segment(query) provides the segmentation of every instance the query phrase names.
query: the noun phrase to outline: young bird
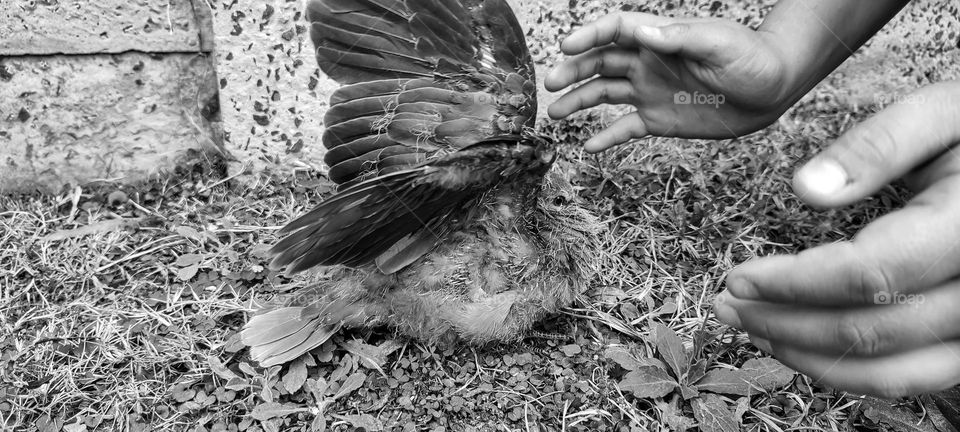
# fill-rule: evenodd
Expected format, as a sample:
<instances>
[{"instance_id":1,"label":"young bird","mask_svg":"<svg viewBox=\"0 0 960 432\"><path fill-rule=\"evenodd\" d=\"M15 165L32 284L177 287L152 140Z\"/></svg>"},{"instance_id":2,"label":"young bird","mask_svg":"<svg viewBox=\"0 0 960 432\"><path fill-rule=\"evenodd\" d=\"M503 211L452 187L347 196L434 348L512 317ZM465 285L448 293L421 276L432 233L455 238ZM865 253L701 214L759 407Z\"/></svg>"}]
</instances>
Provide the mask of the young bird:
<instances>
[{"instance_id":1,"label":"young bird","mask_svg":"<svg viewBox=\"0 0 960 432\"><path fill-rule=\"evenodd\" d=\"M594 275L600 223L579 204L570 182L552 168L556 155L552 141L533 132L537 109L535 73L520 25L505 0L307 0L307 15L320 68L343 86L333 94L324 121L325 161L339 192L281 230L284 238L274 246L272 267L294 273L316 266L332 266L326 279L283 301L283 306L253 317L241 333L241 341L251 347L251 357L265 367L288 362L321 344L343 327L389 325L408 335L434 342L452 335L472 343L517 340L541 317L571 303Z\"/></svg>"}]
</instances>

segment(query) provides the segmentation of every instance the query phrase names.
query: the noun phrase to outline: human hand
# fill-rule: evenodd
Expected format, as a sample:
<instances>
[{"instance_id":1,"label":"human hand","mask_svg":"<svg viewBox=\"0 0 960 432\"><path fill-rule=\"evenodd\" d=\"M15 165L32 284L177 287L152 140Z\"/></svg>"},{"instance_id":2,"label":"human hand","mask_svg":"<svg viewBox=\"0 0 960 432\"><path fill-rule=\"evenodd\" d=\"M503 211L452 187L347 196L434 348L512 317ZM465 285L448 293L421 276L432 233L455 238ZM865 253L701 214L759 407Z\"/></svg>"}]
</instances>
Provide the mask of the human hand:
<instances>
[{"instance_id":1,"label":"human hand","mask_svg":"<svg viewBox=\"0 0 960 432\"><path fill-rule=\"evenodd\" d=\"M752 30L733 22L715 19L676 19L640 13L616 13L604 17L573 32L561 44L562 52L573 57L558 65L545 79L546 90L558 91L585 80L593 79L564 95L549 107L548 114L557 120L581 110L603 104L631 104L638 110L614 122L585 144L587 152L598 152L628 141L650 135L701 138L728 138L756 131L777 119L789 106L792 89L788 83L789 63L777 47L782 45L773 33Z\"/></svg>"},{"instance_id":2,"label":"human hand","mask_svg":"<svg viewBox=\"0 0 960 432\"><path fill-rule=\"evenodd\" d=\"M796 172L793 189L806 202L819 207L839 207L869 196L893 180L903 177L917 195L904 207L870 223L850 241L821 246L793 255L764 257L739 266L727 276L727 291L717 297L714 308L719 320L747 331L755 345L789 366L825 384L848 391L890 397L932 392L960 383L960 154L955 147L960 141L960 80L926 87L910 96L908 102L895 104L844 134L835 143Z\"/></svg>"}]
</instances>

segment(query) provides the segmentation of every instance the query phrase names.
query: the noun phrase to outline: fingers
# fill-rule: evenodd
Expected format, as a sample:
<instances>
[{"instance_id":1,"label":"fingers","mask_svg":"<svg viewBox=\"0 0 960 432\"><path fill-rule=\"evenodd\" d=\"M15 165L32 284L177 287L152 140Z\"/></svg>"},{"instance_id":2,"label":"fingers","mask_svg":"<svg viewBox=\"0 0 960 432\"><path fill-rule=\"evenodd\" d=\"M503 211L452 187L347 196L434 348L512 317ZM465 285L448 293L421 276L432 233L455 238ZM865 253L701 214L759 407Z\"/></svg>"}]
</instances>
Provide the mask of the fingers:
<instances>
[{"instance_id":1,"label":"fingers","mask_svg":"<svg viewBox=\"0 0 960 432\"><path fill-rule=\"evenodd\" d=\"M773 256L748 262L734 269L727 277L727 287L734 296L742 299L763 300L771 302L837 306L856 304L874 304L878 296L914 293L958 277L960 255L960 179L951 177L932 186L912 200L907 207L877 219L861 231L852 241L836 243L807 250L795 255Z\"/></svg>"},{"instance_id":2,"label":"fingers","mask_svg":"<svg viewBox=\"0 0 960 432\"><path fill-rule=\"evenodd\" d=\"M953 386L956 382L960 382L960 343L951 341L881 358L866 358L850 356L838 356L813 352L786 344L757 338L752 340L756 346L773 355L784 364L809 376L821 383L833 387L841 388L852 393L865 394L888 398L895 398L939 391Z\"/></svg>"},{"instance_id":3,"label":"fingers","mask_svg":"<svg viewBox=\"0 0 960 432\"><path fill-rule=\"evenodd\" d=\"M638 51L634 49L628 49L609 47L581 54L565 61L547 75L544 82L545 88L549 91L558 91L571 85L597 75L608 77L626 77L639 61Z\"/></svg>"},{"instance_id":4,"label":"fingers","mask_svg":"<svg viewBox=\"0 0 960 432\"><path fill-rule=\"evenodd\" d=\"M638 26L633 35L637 43L644 48L660 54L678 54L685 58L693 60L709 61L730 56L740 55L743 49L753 41L753 32L737 24L719 20L696 20L698 21L677 22L657 27L645 26Z\"/></svg>"},{"instance_id":5,"label":"fingers","mask_svg":"<svg viewBox=\"0 0 960 432\"><path fill-rule=\"evenodd\" d=\"M833 207L849 204L872 194L892 181L905 175L919 165L947 151L949 147L960 140L960 122L955 121L960 115L960 82L949 82L926 87L917 92L906 102L894 104L841 136L832 146L809 162L795 174L794 189L800 198L814 206Z\"/></svg>"},{"instance_id":6,"label":"fingers","mask_svg":"<svg viewBox=\"0 0 960 432\"><path fill-rule=\"evenodd\" d=\"M674 19L641 13L626 13L622 12L608 15L584 26L572 33L561 43L561 50L568 55L575 55L583 53L593 48L600 47L613 43L625 47L638 47L639 45L636 39L636 31L641 26L658 26L670 23Z\"/></svg>"},{"instance_id":7,"label":"fingers","mask_svg":"<svg viewBox=\"0 0 960 432\"><path fill-rule=\"evenodd\" d=\"M577 111L603 104L626 104L634 101L634 91L631 82L625 79L616 79L598 78L579 87L564 95L548 107L548 115L554 119L561 119Z\"/></svg>"},{"instance_id":8,"label":"fingers","mask_svg":"<svg viewBox=\"0 0 960 432\"><path fill-rule=\"evenodd\" d=\"M740 300L724 293L717 297L717 316L725 323L743 329L751 335L775 342L787 343L794 347L827 354L873 357L904 351L953 339L960 338L960 314L955 313L960 305L960 282L953 282L921 294L880 298L877 305L852 308L815 308L792 305Z\"/></svg>"},{"instance_id":9,"label":"fingers","mask_svg":"<svg viewBox=\"0 0 960 432\"><path fill-rule=\"evenodd\" d=\"M584 144L585 150L590 153L595 153L603 151L617 145L625 143L635 139L643 138L648 135L646 124L638 112L634 112L619 119L600 132Z\"/></svg>"}]
</instances>

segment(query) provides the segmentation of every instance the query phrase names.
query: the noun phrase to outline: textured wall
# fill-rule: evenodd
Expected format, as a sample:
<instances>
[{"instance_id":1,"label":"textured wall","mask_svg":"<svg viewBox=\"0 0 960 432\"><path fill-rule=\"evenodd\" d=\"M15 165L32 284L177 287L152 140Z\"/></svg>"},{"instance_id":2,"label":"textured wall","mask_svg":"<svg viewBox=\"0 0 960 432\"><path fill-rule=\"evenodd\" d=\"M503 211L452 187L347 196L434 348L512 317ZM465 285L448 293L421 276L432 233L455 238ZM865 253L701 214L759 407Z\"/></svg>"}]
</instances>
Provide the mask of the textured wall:
<instances>
[{"instance_id":1,"label":"textured wall","mask_svg":"<svg viewBox=\"0 0 960 432\"><path fill-rule=\"evenodd\" d=\"M0 142L9 142L0 147L0 189L17 190L48 187L54 188L63 183L81 183L97 179L118 178L135 179L165 167L172 167L187 151L212 146L210 129L200 113L215 93L215 80L210 59L196 54L170 54L160 57L132 52L118 55L8 58L0 65Z\"/></svg>"},{"instance_id":2,"label":"textured wall","mask_svg":"<svg viewBox=\"0 0 960 432\"><path fill-rule=\"evenodd\" d=\"M211 48L209 9L204 1L197 10L190 0L153 1L149 0L64 1L0 1L0 191L55 189L66 183L80 184L98 179L120 179L131 182L175 165L192 150L214 149L215 128L206 118L216 119L216 79L212 57L200 53Z\"/></svg>"},{"instance_id":3,"label":"textured wall","mask_svg":"<svg viewBox=\"0 0 960 432\"><path fill-rule=\"evenodd\" d=\"M69 54L88 53L118 53L130 50L157 52L198 51L200 47L199 28L194 16L193 3L189 0L158 1L154 0L100 1L81 0L65 1L36 1L4 0L0 3L0 52L4 55L33 55L65 53Z\"/></svg>"}]
</instances>

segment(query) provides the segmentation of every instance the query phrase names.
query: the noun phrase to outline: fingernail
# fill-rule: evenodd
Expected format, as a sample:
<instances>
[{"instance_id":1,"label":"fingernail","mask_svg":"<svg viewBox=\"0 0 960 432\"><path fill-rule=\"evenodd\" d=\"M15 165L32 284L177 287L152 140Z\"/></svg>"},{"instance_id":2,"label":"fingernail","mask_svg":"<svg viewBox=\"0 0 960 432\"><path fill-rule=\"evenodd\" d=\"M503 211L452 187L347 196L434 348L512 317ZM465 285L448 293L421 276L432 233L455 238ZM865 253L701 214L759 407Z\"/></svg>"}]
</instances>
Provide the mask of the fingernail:
<instances>
[{"instance_id":1,"label":"fingernail","mask_svg":"<svg viewBox=\"0 0 960 432\"><path fill-rule=\"evenodd\" d=\"M835 161L828 159L816 159L807 164L798 172L797 177L798 181L804 186L806 190L820 196L830 196L842 190L847 184L849 179L847 174L843 167Z\"/></svg>"},{"instance_id":2,"label":"fingernail","mask_svg":"<svg viewBox=\"0 0 960 432\"><path fill-rule=\"evenodd\" d=\"M751 343L759 349L769 354L773 354L773 350L771 345L769 341L765 339L751 335L750 336Z\"/></svg>"},{"instance_id":3,"label":"fingernail","mask_svg":"<svg viewBox=\"0 0 960 432\"><path fill-rule=\"evenodd\" d=\"M638 38L651 40L662 40L664 36L662 31L659 27L645 26L638 26L635 33Z\"/></svg>"},{"instance_id":4,"label":"fingernail","mask_svg":"<svg viewBox=\"0 0 960 432\"><path fill-rule=\"evenodd\" d=\"M718 295L714 301L714 313L719 320L724 323L733 327L741 328L742 326L738 313L733 307L728 304L731 296L725 292Z\"/></svg>"},{"instance_id":5,"label":"fingernail","mask_svg":"<svg viewBox=\"0 0 960 432\"><path fill-rule=\"evenodd\" d=\"M726 284L727 290L733 294L737 298L748 300L753 300L761 298L755 285L743 277L734 277L732 278L728 277Z\"/></svg>"}]
</instances>

